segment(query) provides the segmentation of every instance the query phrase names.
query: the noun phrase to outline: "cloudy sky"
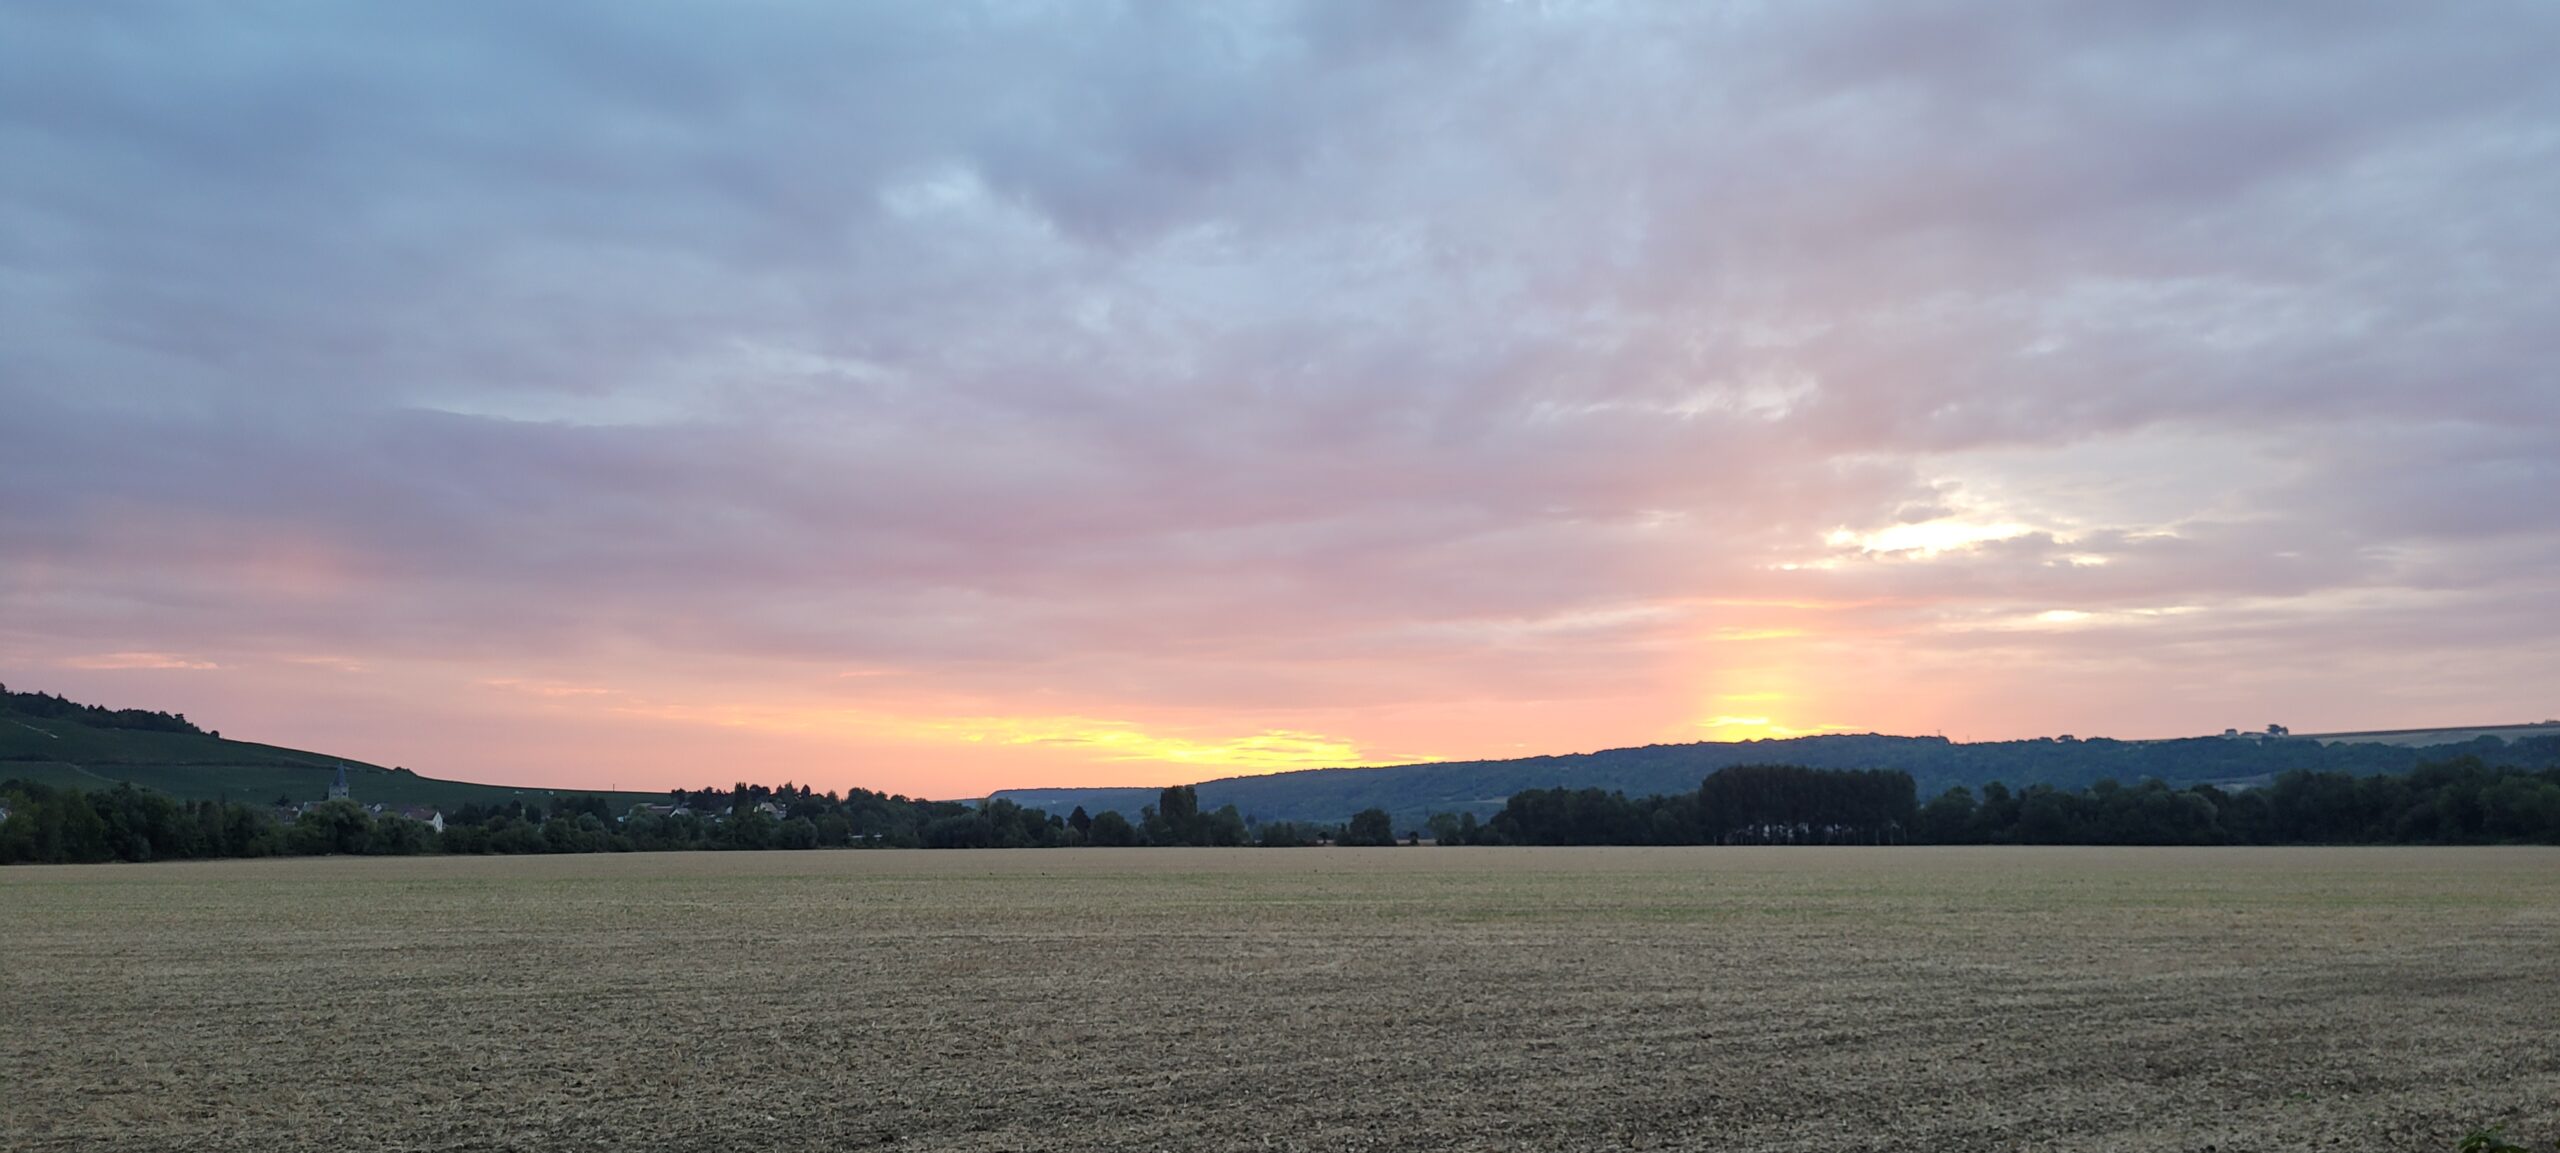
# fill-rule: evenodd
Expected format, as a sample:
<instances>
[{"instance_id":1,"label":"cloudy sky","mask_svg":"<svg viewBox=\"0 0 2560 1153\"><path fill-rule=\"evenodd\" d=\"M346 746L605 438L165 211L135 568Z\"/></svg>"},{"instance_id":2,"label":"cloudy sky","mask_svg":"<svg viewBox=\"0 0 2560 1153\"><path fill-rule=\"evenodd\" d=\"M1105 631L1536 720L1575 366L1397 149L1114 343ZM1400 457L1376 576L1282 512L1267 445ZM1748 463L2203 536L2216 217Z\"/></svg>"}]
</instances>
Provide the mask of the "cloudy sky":
<instances>
[{"instance_id":1,"label":"cloudy sky","mask_svg":"<svg viewBox=\"0 0 2560 1153\"><path fill-rule=\"evenodd\" d=\"M0 679L440 775L626 789L787 778L953 797L1006 785L1155 783L1261 770L1838 731L2167 736L2284 722L2304 731L2560 716L2560 9L2544 3L1219 3L598 3L15 4L0 18Z\"/></svg>"}]
</instances>

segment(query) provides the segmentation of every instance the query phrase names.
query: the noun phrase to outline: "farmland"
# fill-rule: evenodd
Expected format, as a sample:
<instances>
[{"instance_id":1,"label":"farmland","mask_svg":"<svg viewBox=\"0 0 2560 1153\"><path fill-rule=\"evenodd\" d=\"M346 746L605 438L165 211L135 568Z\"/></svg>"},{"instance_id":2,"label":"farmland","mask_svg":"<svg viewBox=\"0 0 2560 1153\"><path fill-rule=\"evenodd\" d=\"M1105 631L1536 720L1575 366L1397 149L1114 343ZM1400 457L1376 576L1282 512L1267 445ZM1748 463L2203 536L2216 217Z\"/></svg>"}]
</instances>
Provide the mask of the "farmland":
<instances>
[{"instance_id":1,"label":"farmland","mask_svg":"<svg viewBox=\"0 0 2560 1153\"><path fill-rule=\"evenodd\" d=\"M2505 1119L2517 1134L2560 1134L2560 1045L2546 1019L2560 978L2560 851L2537 849L1396 849L744 854L253 861L0 870L0 1147L13 1150L431 1148L1175 1148L2256 1149L2448 1149L2470 1124Z\"/></svg>"}]
</instances>

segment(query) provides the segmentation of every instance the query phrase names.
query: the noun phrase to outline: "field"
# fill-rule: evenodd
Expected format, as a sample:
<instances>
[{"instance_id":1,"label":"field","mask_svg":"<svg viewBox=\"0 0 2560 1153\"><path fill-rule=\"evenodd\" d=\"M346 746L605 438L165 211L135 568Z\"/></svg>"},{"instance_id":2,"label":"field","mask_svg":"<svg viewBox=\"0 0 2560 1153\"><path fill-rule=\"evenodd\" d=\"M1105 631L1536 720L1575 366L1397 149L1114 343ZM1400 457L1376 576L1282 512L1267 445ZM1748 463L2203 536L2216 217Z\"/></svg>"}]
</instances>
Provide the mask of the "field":
<instances>
[{"instance_id":1,"label":"field","mask_svg":"<svg viewBox=\"0 0 2560 1153\"><path fill-rule=\"evenodd\" d=\"M1108 1149L2445 1150L2483 1120L2543 1139L2560 1132L2560 852L2546 850L1636 849L918 852L306 860L0 869L0 1149L21 1150L448 1148Z\"/></svg>"}]
</instances>

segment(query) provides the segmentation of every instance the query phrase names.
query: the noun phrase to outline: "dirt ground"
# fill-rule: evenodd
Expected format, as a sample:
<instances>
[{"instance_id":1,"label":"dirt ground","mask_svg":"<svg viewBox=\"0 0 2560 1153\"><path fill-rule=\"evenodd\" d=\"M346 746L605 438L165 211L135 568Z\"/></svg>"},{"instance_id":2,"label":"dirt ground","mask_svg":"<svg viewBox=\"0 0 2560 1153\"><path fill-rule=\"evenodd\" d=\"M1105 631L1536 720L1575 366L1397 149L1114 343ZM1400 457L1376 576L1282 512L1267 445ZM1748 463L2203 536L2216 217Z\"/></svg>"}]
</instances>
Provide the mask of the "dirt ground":
<instances>
[{"instance_id":1,"label":"dirt ground","mask_svg":"<svg viewBox=\"0 0 2560 1153\"><path fill-rule=\"evenodd\" d=\"M621 1149L970 1149L2451 1150L2465 1128L2493 1120L2543 1142L2560 1130L2560 850L1647 849L1401 849L853 852L393 860L349 859L0 869L0 1147L12 1150Z\"/></svg>"}]
</instances>

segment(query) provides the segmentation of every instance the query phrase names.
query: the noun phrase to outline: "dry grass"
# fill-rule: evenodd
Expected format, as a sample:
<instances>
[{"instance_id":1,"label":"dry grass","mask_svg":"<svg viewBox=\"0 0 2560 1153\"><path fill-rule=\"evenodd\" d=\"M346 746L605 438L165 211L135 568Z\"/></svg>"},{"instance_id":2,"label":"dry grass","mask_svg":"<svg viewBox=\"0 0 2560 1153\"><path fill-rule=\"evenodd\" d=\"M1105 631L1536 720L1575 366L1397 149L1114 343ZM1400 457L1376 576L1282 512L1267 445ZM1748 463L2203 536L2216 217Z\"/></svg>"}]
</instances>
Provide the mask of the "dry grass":
<instances>
[{"instance_id":1,"label":"dry grass","mask_svg":"<svg viewBox=\"0 0 2560 1153\"><path fill-rule=\"evenodd\" d=\"M2447 1150L2470 1123L2505 1118L2522 1134L2560 1134L2560 852L2540 850L1391 850L765 854L521 859L333 860L0 869L0 1145L10 1149L656 1148L1127 1148L2272 1149Z\"/></svg>"}]
</instances>

